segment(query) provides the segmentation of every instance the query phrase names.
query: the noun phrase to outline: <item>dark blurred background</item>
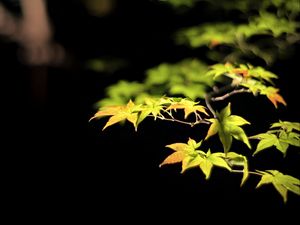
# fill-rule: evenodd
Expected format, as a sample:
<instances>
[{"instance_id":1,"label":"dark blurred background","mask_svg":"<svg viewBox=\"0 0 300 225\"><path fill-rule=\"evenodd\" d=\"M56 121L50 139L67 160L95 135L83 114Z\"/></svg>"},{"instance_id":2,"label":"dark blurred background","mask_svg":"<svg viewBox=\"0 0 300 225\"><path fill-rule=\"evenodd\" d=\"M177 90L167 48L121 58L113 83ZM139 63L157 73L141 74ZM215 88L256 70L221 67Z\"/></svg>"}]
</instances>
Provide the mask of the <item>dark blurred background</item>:
<instances>
[{"instance_id":1,"label":"dark blurred background","mask_svg":"<svg viewBox=\"0 0 300 225\"><path fill-rule=\"evenodd\" d=\"M10 155L7 165L4 170L9 179L8 185L10 190L11 204L8 208L17 206L22 211L32 207L32 213L23 216L30 217L35 213L50 219L60 215L66 219L70 217L84 219L95 216L99 222L105 218L115 221L119 216L125 221L139 221L143 225L148 218L155 221L181 219L200 221L210 214L221 215L226 214L223 220L234 223L239 221L239 216L251 219L278 217L290 221L298 215L294 212L299 210L299 197L290 192L287 204L283 204L281 197L273 187L267 185L255 191L258 178L251 175L244 187L240 188L241 176L229 173L217 168L213 170L210 180L206 181L200 170L193 169L180 175L180 165L157 167L170 152L163 146L176 142L186 142L189 137L198 140L205 135L207 129L200 126L191 129L182 125L148 120L141 124L137 133L131 126L113 126L102 132L106 119L89 122L89 118L95 113L94 103L105 96L105 88L121 79L136 80L143 81L144 71L163 62L176 62L187 57L201 57L201 51L192 51L185 47L174 45L173 34L178 28L193 25L209 20L222 18L222 13L217 11L209 14L204 5L200 5L188 13L176 13L170 6L153 1L117 1L106 10L91 12L83 1L76 0L60 1L47 1L47 10L53 31L50 49L58 47L61 60L50 60L42 63L25 62L21 43L4 35L0 38L0 70L4 95L4 110L10 112L3 119L7 126L4 143L9 142L2 149ZM277 61L271 70L281 76L277 84L288 105L277 110L264 99L244 95L232 97L234 114L242 116L253 123L253 128L245 128L247 133L252 134L265 131L271 122L275 122L279 119L299 122L298 100L299 90L297 81L298 75L299 44L295 44L291 59ZM291 147L284 159L279 152L266 151L255 157L255 161L250 162L250 168L277 169L299 178L299 151ZM114 57L126 60L126 66L112 73L92 71L85 65L88 60L101 57ZM2 4L18 17L20 9L16 1L2 1ZM213 145L220 147L217 138L212 138ZM221 219L214 216L210 220ZM235 143L237 149L242 145Z\"/></svg>"}]
</instances>

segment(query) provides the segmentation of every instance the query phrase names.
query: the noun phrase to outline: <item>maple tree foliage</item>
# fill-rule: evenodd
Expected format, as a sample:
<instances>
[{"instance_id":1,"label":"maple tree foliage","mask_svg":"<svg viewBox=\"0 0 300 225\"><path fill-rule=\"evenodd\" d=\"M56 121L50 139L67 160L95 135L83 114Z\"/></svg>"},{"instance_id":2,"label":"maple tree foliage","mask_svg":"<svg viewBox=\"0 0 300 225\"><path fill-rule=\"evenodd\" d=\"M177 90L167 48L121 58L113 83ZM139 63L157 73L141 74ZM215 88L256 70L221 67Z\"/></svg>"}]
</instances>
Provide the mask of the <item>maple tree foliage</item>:
<instances>
[{"instance_id":1,"label":"maple tree foliage","mask_svg":"<svg viewBox=\"0 0 300 225\"><path fill-rule=\"evenodd\" d=\"M287 1L255 1L261 9L257 10L257 15L250 18L248 23L238 25L231 23L208 23L195 27L182 29L176 35L178 43L188 44L193 48L206 46L213 52L218 45L230 45L234 51L217 59L215 64L208 65L207 63L196 58L189 58L173 64L163 63L146 71L146 77L143 82L121 81L107 89L108 97L98 102L99 109L90 120L109 117L102 130L124 121L129 121L137 132L140 125L146 118L168 121L190 126L202 126L206 133L206 137L200 137L196 140L189 138L186 143L178 142L165 145L172 153L161 162L160 167L172 164L181 163L181 173L193 168L200 168L206 180L210 178L214 167L224 169L231 173L238 173L242 174L241 186L245 184L250 175L261 177L256 188L271 183L286 203L288 191L300 196L300 180L277 170L258 170L249 168L247 154L237 153L232 144L235 140L242 142L252 154L252 158L267 151L278 150L286 157L290 146L299 150L300 144L300 123L295 121L283 121L273 122L265 133L251 134L246 133L243 127L252 126L253 122L246 119L232 112L230 97L241 93L249 94L254 97L261 96L272 106L276 109L288 105L276 84L279 76L268 69L259 65L256 66L242 59L241 55L254 55L264 59L267 65L272 65L274 52L269 56L257 45L246 42L253 36L264 34L271 36L276 41L272 42L277 44L279 40L288 45L295 43L287 40L299 36L296 30L298 23L293 20L300 9L295 8L295 0ZM213 136L217 136L223 150L212 147L208 149L203 149L203 142L210 142ZM244 1L233 1L234 5L229 2L224 7L237 9L246 13L249 5L240 3ZM191 7L198 1L168 0L175 7ZM215 103L227 101L227 105L219 111L215 109ZM265 10L269 7L283 7L274 14Z\"/></svg>"}]
</instances>

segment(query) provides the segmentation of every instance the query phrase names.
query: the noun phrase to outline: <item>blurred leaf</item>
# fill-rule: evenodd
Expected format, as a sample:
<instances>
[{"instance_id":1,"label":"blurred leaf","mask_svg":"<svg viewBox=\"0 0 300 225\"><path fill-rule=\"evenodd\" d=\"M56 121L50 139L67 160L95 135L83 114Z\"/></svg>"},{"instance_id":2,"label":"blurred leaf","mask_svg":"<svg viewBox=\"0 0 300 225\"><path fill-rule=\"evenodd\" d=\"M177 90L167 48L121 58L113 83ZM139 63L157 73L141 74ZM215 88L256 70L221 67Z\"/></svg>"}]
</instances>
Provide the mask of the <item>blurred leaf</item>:
<instances>
[{"instance_id":1,"label":"blurred leaf","mask_svg":"<svg viewBox=\"0 0 300 225\"><path fill-rule=\"evenodd\" d=\"M123 59L113 58L100 58L96 59L90 59L86 64L87 68L93 70L97 72L108 73L114 73L119 70L122 69L128 65L128 62Z\"/></svg>"}]
</instances>

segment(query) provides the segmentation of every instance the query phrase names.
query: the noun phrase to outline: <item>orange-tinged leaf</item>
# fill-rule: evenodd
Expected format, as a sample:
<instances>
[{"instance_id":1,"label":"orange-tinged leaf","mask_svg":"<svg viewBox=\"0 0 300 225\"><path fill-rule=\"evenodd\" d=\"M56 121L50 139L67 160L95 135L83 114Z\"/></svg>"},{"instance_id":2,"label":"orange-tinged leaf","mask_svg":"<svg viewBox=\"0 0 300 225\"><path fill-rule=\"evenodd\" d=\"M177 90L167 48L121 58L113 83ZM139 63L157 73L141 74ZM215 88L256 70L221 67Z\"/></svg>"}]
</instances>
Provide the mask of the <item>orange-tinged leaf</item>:
<instances>
[{"instance_id":1,"label":"orange-tinged leaf","mask_svg":"<svg viewBox=\"0 0 300 225\"><path fill-rule=\"evenodd\" d=\"M281 103L286 106L287 104L281 95L276 92L273 93L268 95L267 94L268 99L272 102L275 107L278 108L278 107L277 103Z\"/></svg>"},{"instance_id":2,"label":"orange-tinged leaf","mask_svg":"<svg viewBox=\"0 0 300 225\"><path fill-rule=\"evenodd\" d=\"M220 41L216 39L212 39L209 45L210 48L214 47L220 44Z\"/></svg>"},{"instance_id":3,"label":"orange-tinged leaf","mask_svg":"<svg viewBox=\"0 0 300 225\"><path fill-rule=\"evenodd\" d=\"M249 75L249 71L247 69L243 69L237 68L235 70L234 68L231 72L236 74L241 75L244 77L250 76Z\"/></svg>"},{"instance_id":4,"label":"orange-tinged leaf","mask_svg":"<svg viewBox=\"0 0 300 225\"><path fill-rule=\"evenodd\" d=\"M186 155L186 153L182 151L177 151L175 152L170 155L159 165L160 167L166 164L172 164L182 162L182 161Z\"/></svg>"}]
</instances>

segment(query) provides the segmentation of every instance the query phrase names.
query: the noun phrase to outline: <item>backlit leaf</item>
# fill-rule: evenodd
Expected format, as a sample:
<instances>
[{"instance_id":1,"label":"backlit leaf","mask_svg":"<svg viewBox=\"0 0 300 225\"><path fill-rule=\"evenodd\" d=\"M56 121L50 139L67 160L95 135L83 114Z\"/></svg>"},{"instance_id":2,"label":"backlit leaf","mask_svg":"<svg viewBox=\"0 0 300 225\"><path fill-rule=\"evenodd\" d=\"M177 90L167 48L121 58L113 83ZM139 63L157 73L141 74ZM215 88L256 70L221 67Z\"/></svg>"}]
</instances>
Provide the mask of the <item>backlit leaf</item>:
<instances>
[{"instance_id":1,"label":"backlit leaf","mask_svg":"<svg viewBox=\"0 0 300 225\"><path fill-rule=\"evenodd\" d=\"M249 176L248 162L247 157L244 156L243 159L244 159L244 163L243 174L241 185L242 186L248 178Z\"/></svg>"},{"instance_id":2,"label":"backlit leaf","mask_svg":"<svg viewBox=\"0 0 300 225\"><path fill-rule=\"evenodd\" d=\"M217 119L207 119L211 122L212 122L207 133L207 134L205 138L205 140L214 135L218 132L219 128L219 123Z\"/></svg>"},{"instance_id":3,"label":"backlit leaf","mask_svg":"<svg viewBox=\"0 0 300 225\"><path fill-rule=\"evenodd\" d=\"M180 102L176 103L176 102L171 104L166 110L170 110L183 109L185 114L184 116L185 120L191 113L195 113L200 112L205 114L208 115L204 106L200 105L196 105L198 104L196 102L185 99L182 99Z\"/></svg>"},{"instance_id":4,"label":"backlit leaf","mask_svg":"<svg viewBox=\"0 0 300 225\"><path fill-rule=\"evenodd\" d=\"M213 165L209 160L203 160L202 162L201 160L200 167L201 169L204 174L206 179L209 179Z\"/></svg>"},{"instance_id":5,"label":"backlit leaf","mask_svg":"<svg viewBox=\"0 0 300 225\"><path fill-rule=\"evenodd\" d=\"M289 145L294 145L292 146L300 147L300 134L292 131L298 131L298 127L299 123L286 121L280 121L276 123L274 123L270 126L271 130L267 131L267 132L252 136L251 138L258 139L260 140L257 146L256 150L253 155L254 155L261 151L271 147L275 145L276 149L283 153L284 157L286 155ZM275 130L274 129L274 128L280 128Z\"/></svg>"},{"instance_id":6,"label":"backlit leaf","mask_svg":"<svg viewBox=\"0 0 300 225\"><path fill-rule=\"evenodd\" d=\"M266 172L260 171L258 172L262 174L262 175L261 179L257 186L257 188L265 184L272 183L275 188L279 193L282 197L285 203L287 200L287 194L288 190L298 195L300 195L300 180L296 178L289 175L285 175L280 172L276 170L267 170Z\"/></svg>"},{"instance_id":7,"label":"backlit leaf","mask_svg":"<svg viewBox=\"0 0 300 225\"><path fill-rule=\"evenodd\" d=\"M274 181L272 182L275 188L280 194L283 198L284 202L287 202L287 193L288 191L286 187L281 184L276 182L277 181Z\"/></svg>"},{"instance_id":8,"label":"backlit leaf","mask_svg":"<svg viewBox=\"0 0 300 225\"><path fill-rule=\"evenodd\" d=\"M180 162L182 162L186 155L187 154L183 151L177 151L167 157L159 166L161 167L163 165L168 164L172 164Z\"/></svg>"},{"instance_id":9,"label":"backlit leaf","mask_svg":"<svg viewBox=\"0 0 300 225\"><path fill-rule=\"evenodd\" d=\"M185 172L188 169L199 166L200 164L203 160L200 156L196 154L191 154L193 155L188 155L183 159L182 164L182 168L181 173Z\"/></svg>"},{"instance_id":10,"label":"backlit leaf","mask_svg":"<svg viewBox=\"0 0 300 225\"><path fill-rule=\"evenodd\" d=\"M261 151L270 147L274 145L278 140L276 136L277 135L271 134L266 134L268 133L259 136L261 136L261 139L258 144L256 150L253 154L254 155Z\"/></svg>"},{"instance_id":11,"label":"backlit leaf","mask_svg":"<svg viewBox=\"0 0 300 225\"><path fill-rule=\"evenodd\" d=\"M298 131L300 131L300 123L296 122L282 121L278 121L280 122L273 123L270 128L276 128L278 127L283 129L289 132L293 130L294 129Z\"/></svg>"},{"instance_id":12,"label":"backlit leaf","mask_svg":"<svg viewBox=\"0 0 300 225\"><path fill-rule=\"evenodd\" d=\"M212 154L207 157L207 161L208 160L214 165L219 167L226 168L227 170L231 171L231 169L227 163L224 158L220 157L219 156L218 154L214 153Z\"/></svg>"},{"instance_id":13,"label":"backlit leaf","mask_svg":"<svg viewBox=\"0 0 300 225\"><path fill-rule=\"evenodd\" d=\"M269 94L267 94L268 99L272 102L275 107L278 108L278 103L280 103L286 106L287 104L281 95L277 93L277 90L276 92L272 92Z\"/></svg>"},{"instance_id":14,"label":"backlit leaf","mask_svg":"<svg viewBox=\"0 0 300 225\"><path fill-rule=\"evenodd\" d=\"M138 114L141 110L140 106L135 104L130 100L127 104L126 106L108 106L101 109L97 112L96 113L91 119L100 118L106 116L111 116L105 125L103 129L103 130L112 125L127 119L130 122L134 125L135 129L136 130L137 130L137 126Z\"/></svg>"},{"instance_id":15,"label":"backlit leaf","mask_svg":"<svg viewBox=\"0 0 300 225\"><path fill-rule=\"evenodd\" d=\"M231 115L231 107L230 103L219 113L217 113L217 119L209 119L207 120L211 122L211 124L207 133L205 140L214 135L218 133L219 137L224 149L225 154L226 153L230 150L232 143L232 138L236 138L234 139L244 142L250 149L251 147L248 138L242 128L240 128L241 125L250 124L248 121L239 116L233 115Z\"/></svg>"}]
</instances>

